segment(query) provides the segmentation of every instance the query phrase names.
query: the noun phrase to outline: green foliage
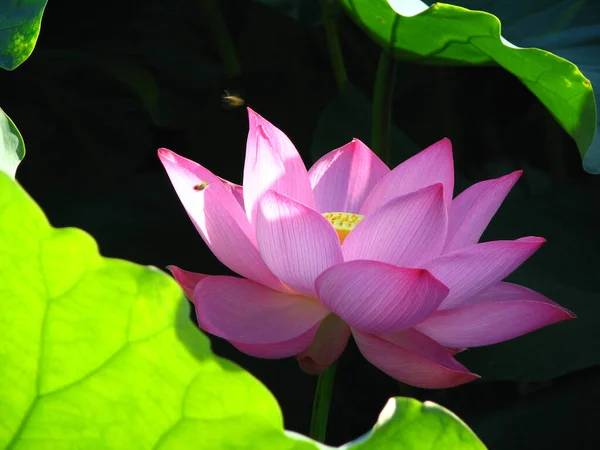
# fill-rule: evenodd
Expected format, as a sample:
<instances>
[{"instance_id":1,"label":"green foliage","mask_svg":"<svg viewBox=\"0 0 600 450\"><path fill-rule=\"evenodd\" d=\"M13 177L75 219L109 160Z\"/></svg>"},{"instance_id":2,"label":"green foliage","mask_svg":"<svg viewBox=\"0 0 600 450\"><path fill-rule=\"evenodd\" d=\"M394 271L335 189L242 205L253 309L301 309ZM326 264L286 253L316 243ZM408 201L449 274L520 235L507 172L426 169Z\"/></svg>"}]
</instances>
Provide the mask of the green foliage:
<instances>
[{"instance_id":1,"label":"green foliage","mask_svg":"<svg viewBox=\"0 0 600 450\"><path fill-rule=\"evenodd\" d=\"M13 70L28 58L34 49L40 30L42 16L47 2L47 0L3 0L0 4L0 67L9 70Z\"/></svg>"},{"instance_id":2,"label":"green foliage","mask_svg":"<svg viewBox=\"0 0 600 450\"><path fill-rule=\"evenodd\" d=\"M397 13L386 0L341 0L344 6L352 18L365 29L376 42L399 58L419 63L465 65L499 65L517 77L539 99L577 143L581 156L585 155L593 140L596 124L596 108L591 84L575 65L547 51L534 48L518 48L500 36L500 21L493 15L479 11L473 11L452 5L437 3L428 8L420 1L395 1Z\"/></svg>"},{"instance_id":3,"label":"green foliage","mask_svg":"<svg viewBox=\"0 0 600 450\"><path fill-rule=\"evenodd\" d=\"M0 171L5 173L14 179L17 167L25 155L25 146L21 134L12 121L4 112L0 107Z\"/></svg>"},{"instance_id":4,"label":"green foliage","mask_svg":"<svg viewBox=\"0 0 600 450\"><path fill-rule=\"evenodd\" d=\"M600 42L600 2L593 0L565 1L547 0L534 0L529 2L498 0L459 0L454 2L463 7L484 10L498 16L502 22L502 34L522 47L533 47L545 49L576 64L591 82L597 99L600 85ZM584 167L587 172L600 174L600 128L597 124L593 142L584 159Z\"/></svg>"},{"instance_id":5,"label":"green foliage","mask_svg":"<svg viewBox=\"0 0 600 450\"><path fill-rule=\"evenodd\" d=\"M345 447L357 450L407 450L430 449L459 450L485 450L485 446L477 437L459 418L443 407L431 402L422 403L413 399L398 397L389 400L372 432L366 436L356 441L356 445Z\"/></svg>"},{"instance_id":6,"label":"green foliage","mask_svg":"<svg viewBox=\"0 0 600 450\"><path fill-rule=\"evenodd\" d=\"M175 282L157 269L115 259L101 258L94 239L78 229L53 229L39 208L16 183L0 173L0 272L2 276L0 339L2 366L0 373L0 448L29 449L108 448L113 449L180 448L241 448L310 449L311 445L296 442L284 436L280 411L275 400L263 386L236 365L211 355L208 339L197 330L189 319L189 308Z\"/></svg>"}]
</instances>

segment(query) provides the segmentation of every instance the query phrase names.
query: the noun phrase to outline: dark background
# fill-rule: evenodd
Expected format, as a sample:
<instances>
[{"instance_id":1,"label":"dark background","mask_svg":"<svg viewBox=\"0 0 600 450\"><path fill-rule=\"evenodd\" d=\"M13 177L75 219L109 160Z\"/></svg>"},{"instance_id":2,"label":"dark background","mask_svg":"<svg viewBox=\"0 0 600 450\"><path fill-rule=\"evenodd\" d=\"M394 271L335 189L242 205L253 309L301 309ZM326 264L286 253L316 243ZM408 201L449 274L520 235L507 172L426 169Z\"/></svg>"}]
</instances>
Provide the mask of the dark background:
<instances>
[{"instance_id":1,"label":"dark background","mask_svg":"<svg viewBox=\"0 0 600 450\"><path fill-rule=\"evenodd\" d=\"M225 0L218 2L241 63L241 75L228 77L199 0L73 2L50 0L37 46L31 58L15 71L0 73L1 106L20 128L28 153L19 169L18 180L45 211L54 226L77 226L94 235L104 255L162 267L172 263L188 270L213 274L229 273L206 248L182 208L155 154L158 147L166 147L197 161L224 178L240 184L248 126L245 108L225 108L220 100L225 88L241 95L252 108L283 130L293 140L308 166L324 152L348 142L354 135L369 143L370 103L379 48L339 10L338 24L350 84L340 91L332 76L317 1L308 1L294 20L276 7L248 0ZM491 449L600 449L596 422L600 418L599 317L597 280L600 220L598 179L583 172L575 144L532 95L511 75L496 67L462 68L397 64L392 160L396 163L447 135L454 145L458 192L474 182L522 168L525 173L486 233L485 240L541 234L549 243L511 279L541 292L575 312L580 318L501 345L466 352L458 357L483 379L451 390L429 391L402 385L365 362L352 342L340 361L330 417L328 444L340 445L369 430L389 397L399 395L438 402L462 417ZM301 373L294 360L258 360L239 353L225 341L213 339L215 353L233 360L257 376L271 389L282 407L287 428L307 435L316 378Z\"/></svg>"}]
</instances>

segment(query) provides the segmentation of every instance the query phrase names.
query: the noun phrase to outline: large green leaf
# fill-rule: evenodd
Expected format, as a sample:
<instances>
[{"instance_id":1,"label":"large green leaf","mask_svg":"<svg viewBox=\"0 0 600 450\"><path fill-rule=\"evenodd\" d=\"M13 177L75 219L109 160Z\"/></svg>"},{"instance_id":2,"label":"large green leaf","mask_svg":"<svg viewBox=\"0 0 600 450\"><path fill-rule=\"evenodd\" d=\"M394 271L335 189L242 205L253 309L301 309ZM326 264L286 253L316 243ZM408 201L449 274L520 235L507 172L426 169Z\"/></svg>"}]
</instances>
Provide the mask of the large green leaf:
<instances>
[{"instance_id":1,"label":"large green leaf","mask_svg":"<svg viewBox=\"0 0 600 450\"><path fill-rule=\"evenodd\" d=\"M467 8L475 8L487 11L499 17L502 22L502 34L519 46L542 48L552 52L576 64L586 77L590 79L596 95L600 86L600 9L600 2L593 0L580 0L576 1L566 0L536 0L525 2L517 0L456 0L454 3ZM589 173L600 174L600 126L597 125L593 142L584 159L584 167Z\"/></svg>"},{"instance_id":2,"label":"large green leaf","mask_svg":"<svg viewBox=\"0 0 600 450\"><path fill-rule=\"evenodd\" d=\"M0 67L9 70L13 70L28 58L34 49L40 30L42 16L47 2L47 0L3 0L0 4Z\"/></svg>"},{"instance_id":3,"label":"large green leaf","mask_svg":"<svg viewBox=\"0 0 600 450\"><path fill-rule=\"evenodd\" d=\"M283 434L282 417L275 400L263 386L236 365L211 355L208 339L196 329L188 318L189 309L177 285L170 277L154 268L140 266L126 261L103 258L99 255L95 241L87 234L77 229L52 229L39 208L16 183L0 173L0 271L2 283L0 326L0 448L23 449L109 449L190 448L216 449L243 448L309 449L315 446L291 440Z\"/></svg>"},{"instance_id":4,"label":"large green leaf","mask_svg":"<svg viewBox=\"0 0 600 450\"><path fill-rule=\"evenodd\" d=\"M482 450L486 448L473 432L455 415L441 406L431 402L422 403L413 399L398 397L389 400L372 432L361 438L348 447L357 450L408 450L431 449L458 450Z\"/></svg>"},{"instance_id":5,"label":"large green leaf","mask_svg":"<svg viewBox=\"0 0 600 450\"><path fill-rule=\"evenodd\" d=\"M516 76L545 106L576 142L583 158L593 141L596 125L596 109L591 83L574 64L547 51L534 48L518 48L500 36L500 21L493 15L479 11L472 11L458 6L436 3L430 7L419 0L393 0L395 11L386 0L341 0L343 4L353 19L367 30L370 36L383 47L393 52L397 57L420 63L472 65L499 65Z\"/></svg>"},{"instance_id":6,"label":"large green leaf","mask_svg":"<svg viewBox=\"0 0 600 450\"><path fill-rule=\"evenodd\" d=\"M21 134L12 121L4 112L0 107L0 171L4 172L14 179L17 167L25 155L25 146Z\"/></svg>"}]
</instances>

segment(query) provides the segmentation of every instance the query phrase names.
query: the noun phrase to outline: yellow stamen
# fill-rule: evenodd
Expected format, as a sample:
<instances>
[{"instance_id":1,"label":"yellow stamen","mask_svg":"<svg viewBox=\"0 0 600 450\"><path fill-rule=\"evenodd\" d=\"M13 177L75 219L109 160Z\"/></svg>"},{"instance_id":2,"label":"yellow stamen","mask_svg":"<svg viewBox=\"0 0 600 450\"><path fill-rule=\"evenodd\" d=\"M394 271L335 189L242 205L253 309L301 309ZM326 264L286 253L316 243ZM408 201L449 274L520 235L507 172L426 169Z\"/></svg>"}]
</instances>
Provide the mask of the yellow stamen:
<instances>
[{"instance_id":1,"label":"yellow stamen","mask_svg":"<svg viewBox=\"0 0 600 450\"><path fill-rule=\"evenodd\" d=\"M359 214L340 212L332 212L328 213L324 213L323 215L332 225L338 234L340 244L343 243L348 234L364 219L364 216Z\"/></svg>"}]
</instances>

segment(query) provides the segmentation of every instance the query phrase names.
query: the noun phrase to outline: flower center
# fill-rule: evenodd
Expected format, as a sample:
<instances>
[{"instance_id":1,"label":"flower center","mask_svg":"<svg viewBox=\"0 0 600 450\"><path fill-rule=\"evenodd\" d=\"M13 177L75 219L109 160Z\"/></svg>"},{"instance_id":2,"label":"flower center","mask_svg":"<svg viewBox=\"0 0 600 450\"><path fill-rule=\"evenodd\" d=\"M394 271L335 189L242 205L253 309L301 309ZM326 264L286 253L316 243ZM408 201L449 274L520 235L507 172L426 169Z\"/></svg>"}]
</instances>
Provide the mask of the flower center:
<instances>
[{"instance_id":1,"label":"flower center","mask_svg":"<svg viewBox=\"0 0 600 450\"><path fill-rule=\"evenodd\" d=\"M323 215L332 225L338 234L339 239L341 245L347 236L364 218L364 216L359 214L340 212L331 212L329 213L324 213Z\"/></svg>"}]
</instances>

